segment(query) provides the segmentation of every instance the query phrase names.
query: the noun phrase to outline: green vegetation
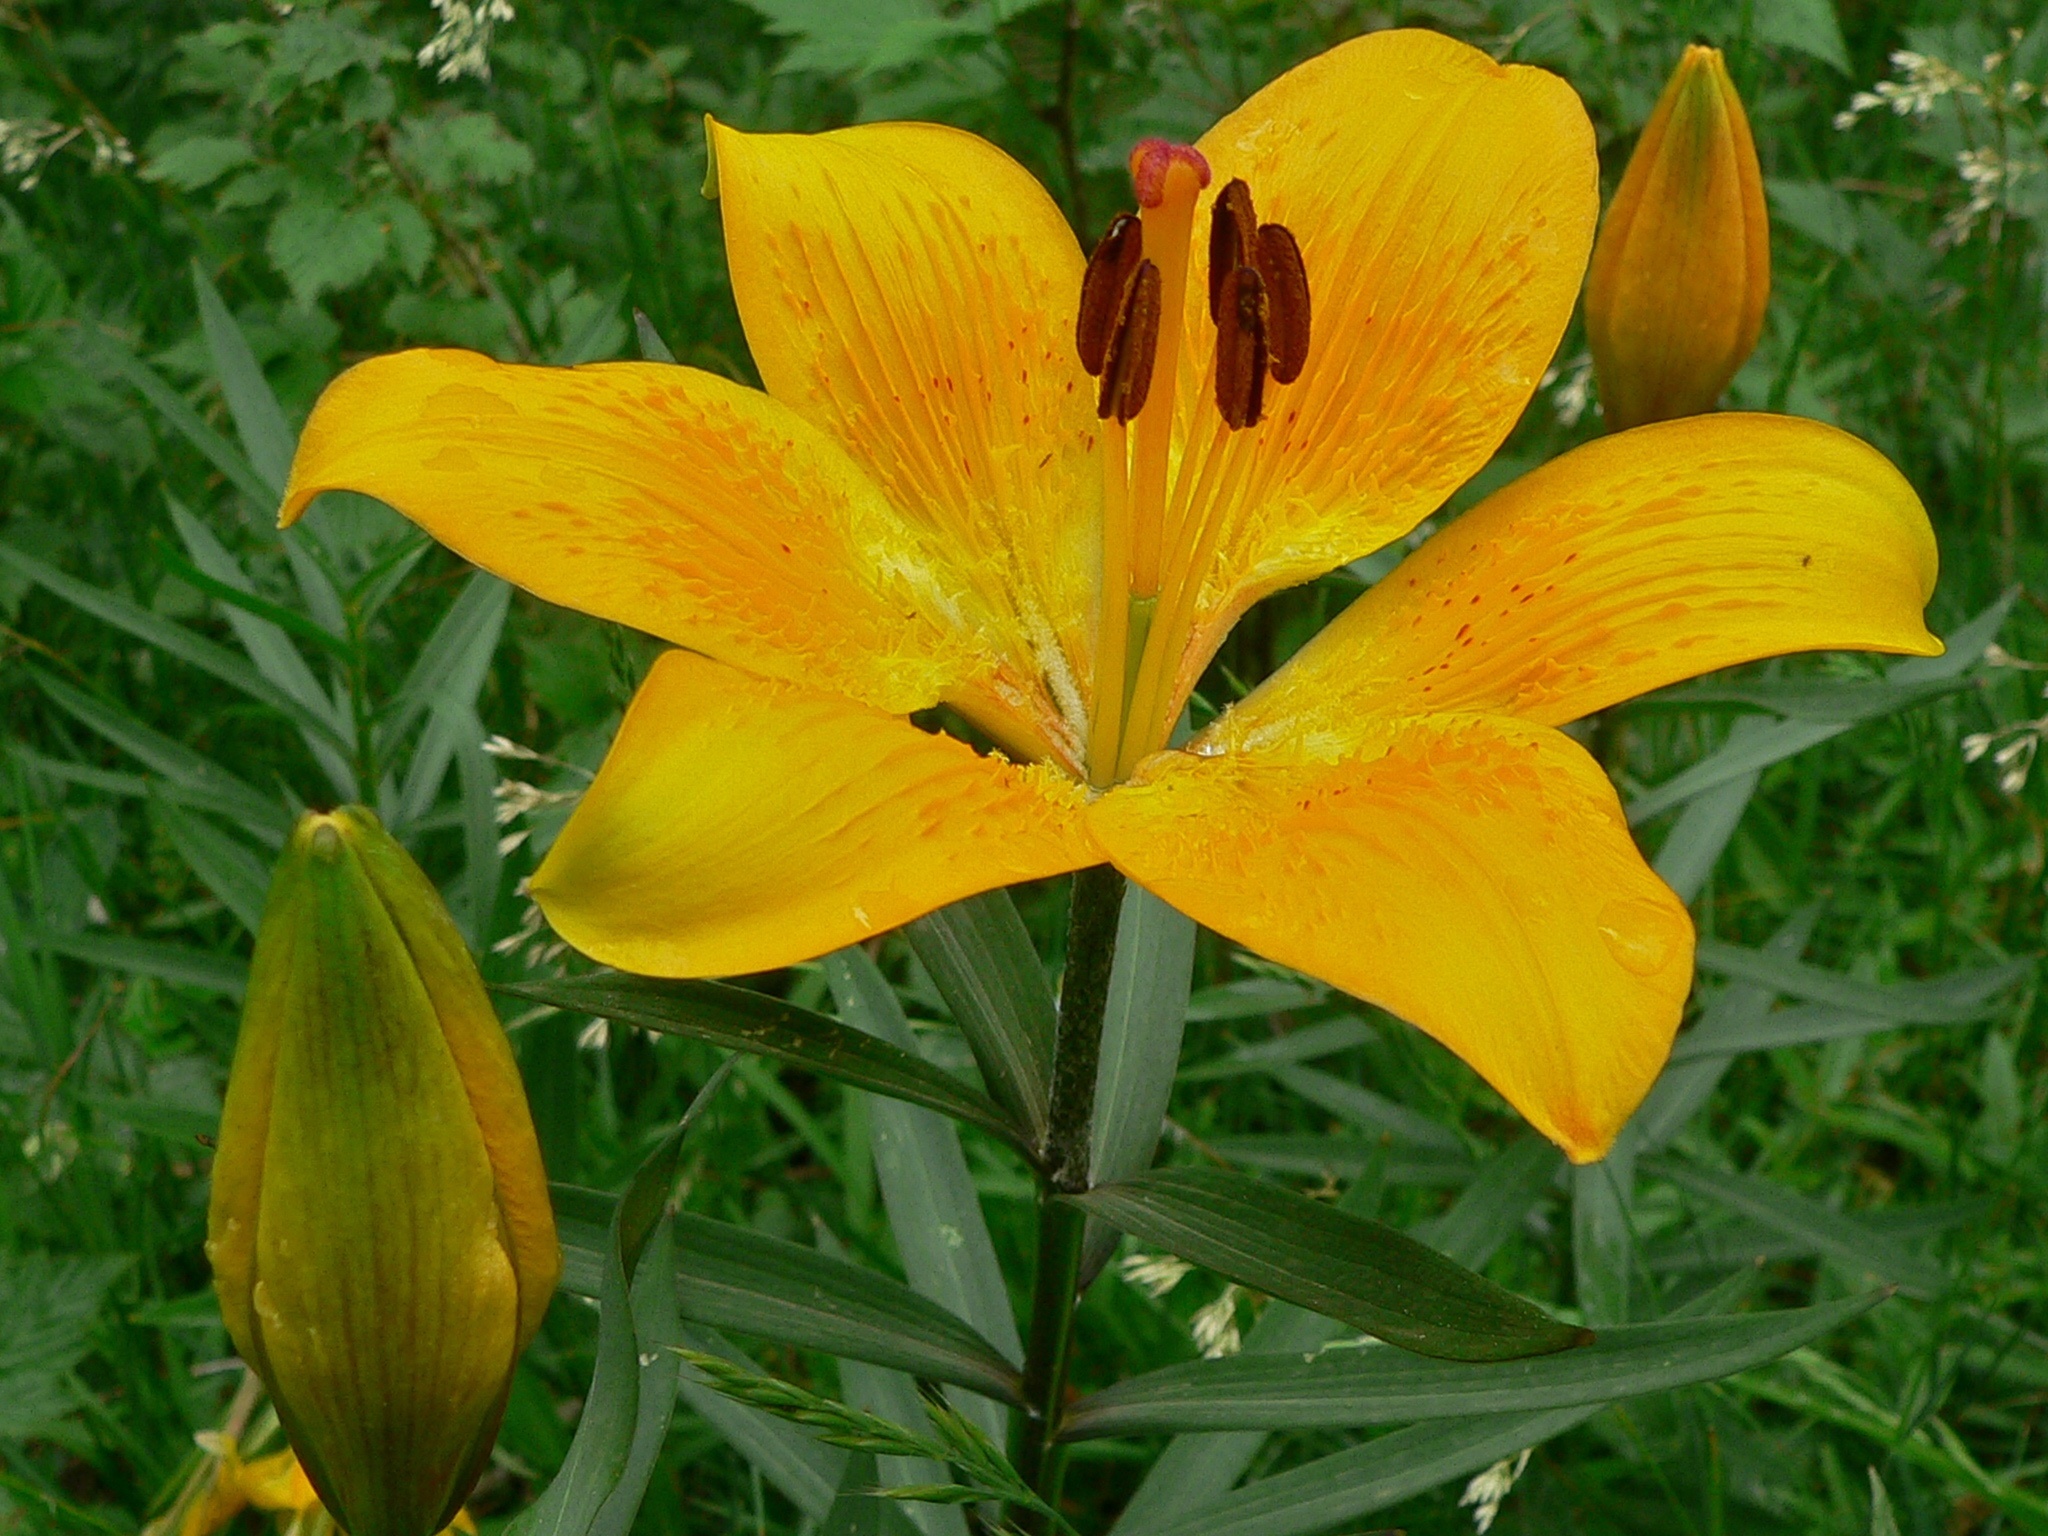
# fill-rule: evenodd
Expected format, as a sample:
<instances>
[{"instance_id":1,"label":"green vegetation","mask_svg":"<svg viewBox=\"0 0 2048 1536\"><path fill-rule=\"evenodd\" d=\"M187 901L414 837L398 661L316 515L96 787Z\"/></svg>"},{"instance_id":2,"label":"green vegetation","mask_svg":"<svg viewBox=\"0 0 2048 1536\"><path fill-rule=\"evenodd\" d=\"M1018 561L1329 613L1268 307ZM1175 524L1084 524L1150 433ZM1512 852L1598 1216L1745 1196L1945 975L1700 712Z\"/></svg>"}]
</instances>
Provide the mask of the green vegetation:
<instances>
[{"instance_id":1,"label":"green vegetation","mask_svg":"<svg viewBox=\"0 0 2048 1536\"><path fill-rule=\"evenodd\" d=\"M1124 1530L1469 1532L1493 1492L1495 1535L2048 1533L2048 1012L2040 1003L2048 774L2029 772L2048 723L2048 419L2042 314L2048 287L2048 27L2027 6L1936 0L1436 0L1416 5L729 0L435 0L0 0L0 1532L135 1532L174 1503L240 1385L203 1258L208 1157L267 872L299 807L370 802L437 880L502 1000L560 1198L566 1293L516 1378L497 1457L470 1506L488 1531L533 1504L634 1356L582 1298L618 1297L657 1253L677 1355L640 1370L678 1409L649 1445L639 1533L898 1530L906 1508L935 1536L1009 1486L998 1417L919 1395L917 1382L1009 1388L1001 1352L928 1296L933 1263L1029 1297L1033 1186L1004 1139L838 1083L818 1014L860 1022L871 1081L984 1126L1000 1122L950 1014L929 933L748 983L793 1007L698 996L696 1038L553 1009L587 967L552 939L521 887L603 750L654 645L478 576L374 501L332 495L288 537L271 525L298 422L344 363L405 344L449 344L553 364L660 353L752 383L705 179L703 113L759 130L929 117L989 135L1035 171L1089 241L1129 197L1123 155L1144 134L1189 138L1283 68L1369 26L1425 24L1565 75L1588 102L1611 183L1685 41L1720 43L1749 107L1770 189L1775 285L1763 340L1727 403L1833 420L1879 446L1919 488L1942 544L1934 662L1828 656L1761 665L1608 711L1583 732L1702 932L1700 987L1671 1069L1608 1162L1570 1173L1468 1069L1410 1028L1202 934L1163 1162L1239 1166L1403 1230L1569 1320L1600 1324L1615 1378L1646 1394L1601 1407L1584 1366L1526 1367L1522 1398L1477 1402L1472 1365L1358 1387L1340 1347L1296 1426L1167 1450L1175 1377L1119 1387L1073 1446L1061 1515L1094 1533L1168 1456ZM1314 1353L1343 1331L1201 1270L1111 1262L1080 1308L1073 1385L1087 1394L1244 1338L1236 1392L1262 1392L1258 1350ZM1393 559L1387 554L1268 601L1243 622L1201 687L1213 707L1265 675ZM1600 429L1576 324L1518 433L1449 511ZM1164 1503L1235 1467L1268 1481L1237 1523L1195 1526ZM741 1056L681 1140L670 1132L724 1055L700 1022L718 1009L729 1038L779 1020L774 1053ZM1723 1381L1663 1370L1659 1327L1710 1313ZM1038 954L1056 964L1068 899L1065 880L1015 893ZM930 1240L972 1188L1000 1271ZM876 1481L924 1486L938 1503L842 1503ZM1303 1494L1365 1490L1319 1524ZM1824 1307L1805 1324L1759 1322L1763 1308ZM672 1179L685 1195L673 1226L653 1216Z\"/></svg>"}]
</instances>

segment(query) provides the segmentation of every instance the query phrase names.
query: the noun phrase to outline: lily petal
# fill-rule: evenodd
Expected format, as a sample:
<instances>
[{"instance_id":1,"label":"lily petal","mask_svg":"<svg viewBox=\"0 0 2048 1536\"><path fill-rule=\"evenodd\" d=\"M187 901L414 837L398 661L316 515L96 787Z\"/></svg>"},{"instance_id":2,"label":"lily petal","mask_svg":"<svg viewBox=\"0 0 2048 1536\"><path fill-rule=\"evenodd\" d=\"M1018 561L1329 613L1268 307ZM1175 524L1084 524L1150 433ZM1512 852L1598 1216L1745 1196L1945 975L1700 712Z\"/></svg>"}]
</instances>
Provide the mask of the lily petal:
<instances>
[{"instance_id":1,"label":"lily petal","mask_svg":"<svg viewBox=\"0 0 2048 1536\"><path fill-rule=\"evenodd\" d=\"M1374 721L1354 730L1350 755L1334 761L1279 754L1156 754L1133 780L1091 806L1088 824L1119 867L1171 905L1263 955L1321 978L1414 1023L1468 1062L1536 1127L1581 1162L1599 1158L1661 1070L1691 982L1693 933L1685 908L1644 863L1628 834L1615 793L1599 766L1562 733L1514 721L1466 716Z\"/></svg>"},{"instance_id":2,"label":"lily petal","mask_svg":"<svg viewBox=\"0 0 2048 1536\"><path fill-rule=\"evenodd\" d=\"M592 958L636 973L665 976L722 976L778 968L872 936L968 895L1101 861L1079 816L1083 791L1051 766L1016 766L836 695L761 678L679 650L661 656L632 703L597 777L531 882L533 893L559 935Z\"/></svg>"},{"instance_id":3,"label":"lily petal","mask_svg":"<svg viewBox=\"0 0 2048 1536\"><path fill-rule=\"evenodd\" d=\"M1274 735L1345 740L1360 712L1481 711L1557 725L1673 682L1768 655L1836 648L1931 656L1942 649L1921 620L1937 574L1936 542L1917 494L1881 454L1847 433L1801 418L1723 413L1652 425L1590 442L1525 476L1457 519L1342 614L1266 684L1212 727L1213 742L1240 748Z\"/></svg>"},{"instance_id":4,"label":"lily petal","mask_svg":"<svg viewBox=\"0 0 2048 1536\"><path fill-rule=\"evenodd\" d=\"M323 394L299 442L280 519L288 525L320 491L346 488L382 498L464 557L549 600L627 624L767 676L799 678L898 713L997 685L996 669L950 615L958 608L942 563L838 445L767 396L693 369L657 364L602 364L570 369L504 365L468 351L416 350L372 359L342 374Z\"/></svg>"},{"instance_id":5,"label":"lily petal","mask_svg":"<svg viewBox=\"0 0 2048 1536\"><path fill-rule=\"evenodd\" d=\"M1085 260L1060 211L1029 172L976 135L925 123L874 124L814 135L748 134L714 123L710 127L731 281L754 358L769 392L846 447L898 507L930 533L1000 627L995 639L1035 687L1021 707L1065 725L1075 766L1088 713L1104 475L1091 385L1079 363L1073 332ZM1036 719L1035 734L1058 735L1057 725Z\"/></svg>"},{"instance_id":6,"label":"lily petal","mask_svg":"<svg viewBox=\"0 0 2048 1536\"><path fill-rule=\"evenodd\" d=\"M1478 50L1427 31L1387 31L1350 41L1290 71L1257 93L1198 141L1220 188L1239 176L1249 184L1260 219L1285 224L1299 242L1312 296L1312 336L1305 369L1294 383L1268 390L1268 419L1254 429L1228 433L1195 374L1210 352L1198 347L1183 371L1183 482L1197 485L1169 532L1196 587L1180 604L1188 635L1173 710L1229 626L1257 599L1372 551L1409 530L1484 464L1515 423L1555 351L1576 300L1599 212L1595 136L1577 96L1559 77L1527 66L1501 66ZM1208 333L1206 284L1190 283L1189 334Z\"/></svg>"}]
</instances>

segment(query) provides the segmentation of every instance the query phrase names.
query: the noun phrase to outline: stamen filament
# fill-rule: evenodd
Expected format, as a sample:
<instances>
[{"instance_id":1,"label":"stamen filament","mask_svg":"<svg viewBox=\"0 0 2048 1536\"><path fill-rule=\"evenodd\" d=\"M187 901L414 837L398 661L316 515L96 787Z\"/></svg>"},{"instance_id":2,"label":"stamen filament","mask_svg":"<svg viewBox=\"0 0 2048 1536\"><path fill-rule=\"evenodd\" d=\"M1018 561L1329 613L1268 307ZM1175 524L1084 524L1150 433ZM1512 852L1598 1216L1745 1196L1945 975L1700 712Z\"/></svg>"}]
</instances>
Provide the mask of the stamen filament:
<instances>
[{"instance_id":1,"label":"stamen filament","mask_svg":"<svg viewBox=\"0 0 2048 1536\"><path fill-rule=\"evenodd\" d=\"M1113 418L1101 422L1104 479L1102 518L1102 561L1092 719L1090 723L1086 765L1090 783L1100 789L1112 784L1129 699L1131 668L1128 658L1130 528L1127 431L1123 423Z\"/></svg>"}]
</instances>

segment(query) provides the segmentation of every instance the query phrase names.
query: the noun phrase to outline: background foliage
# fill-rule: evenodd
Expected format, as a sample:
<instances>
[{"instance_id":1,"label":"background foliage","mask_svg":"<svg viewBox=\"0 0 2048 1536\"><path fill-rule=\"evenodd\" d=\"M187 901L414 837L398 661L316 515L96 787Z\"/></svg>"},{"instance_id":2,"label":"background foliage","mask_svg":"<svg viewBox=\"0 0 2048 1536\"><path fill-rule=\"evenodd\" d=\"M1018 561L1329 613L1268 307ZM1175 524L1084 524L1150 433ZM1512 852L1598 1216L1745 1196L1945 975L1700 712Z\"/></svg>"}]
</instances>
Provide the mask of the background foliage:
<instances>
[{"instance_id":1,"label":"background foliage","mask_svg":"<svg viewBox=\"0 0 2048 1536\"><path fill-rule=\"evenodd\" d=\"M1776 283L1767 331L1731 402L1837 420L1891 454L1927 498L1943 547L1933 627L1949 633L2015 585L1986 664L1902 681L1855 657L1804 660L1610 712L1589 735L1714 941L1700 997L1738 1042L1694 1068L1661 1139L1576 1182L1545 1166L1490 1240L1494 1277L1590 1319L1658 1316L1730 1278L1775 1303L1843 1296L1883 1278L1904 1293L1781 1366L1604 1411L1542 1446L1500 1509L1495 1532L2048 1531L2039 1419L2048 1388L2043 1016L2037 983L2048 793L2033 773L2048 635L2042 322L2048 38L2030 6L1927 0L1310 4L534 0L300 0L0 0L0 1155L0 1529L132 1531L174 1491L234 1386L201 1252L206 1160L267 863L295 803L368 798L429 864L497 979L556 974L566 962L518 891L651 654L647 642L478 579L372 502L332 499L287 543L269 523L294 424L346 361L405 343L447 343L558 363L634 354L636 308L680 360L751 381L704 179L702 115L789 130L916 115L982 131L1035 169L1087 239L1126 201L1122 156L1141 134L1188 138L1281 68L1366 27L1418 22L1567 75L1594 114L1611 183L1684 40L1725 44L1771 181ZM1350 1184L1397 1225L1425 1223L1522 1127L1465 1069L1416 1034L1202 937L1171 1156L1227 1158L1315 1189ZM904 1262L877 1191L875 1109L861 1094L748 1057L686 1150L689 1209L896 1268ZM616 1190L710 1072L708 1047L537 1011L511 1017L554 1177ZM804 1514L690 1397L666 1442L637 1531L795 1531ZM487 1522L519 1508L561 1463L596 1343L590 1310L564 1300L517 1381L498 1459L474 1503ZM1198 1274L1157 1299L1109 1272L1082 1309L1080 1385L1177 1360L1260 1307ZM1202 690L1216 704L1267 672L1388 559L1270 601L1233 638ZM1522 427L1477 490L1599 430L1576 330ZM968 1137L969 1167L1007 1273L1028 1275L1029 1182L1001 1147ZM1084 1529L1128 1496L1160 1442L1088 1442L1068 1485ZM964 1063L931 981L897 940L878 955L931 1054ZM1417 1533L1471 1530L1457 1480L1378 1517ZM829 1358L775 1347L755 1357L793 1379L856 1393ZM1320 1432L1266 1438L1255 1469L1283 1468L1356 1437ZM1057 946L1063 889L1019 893L1042 952ZM827 978L806 969L761 984L820 1006Z\"/></svg>"}]
</instances>

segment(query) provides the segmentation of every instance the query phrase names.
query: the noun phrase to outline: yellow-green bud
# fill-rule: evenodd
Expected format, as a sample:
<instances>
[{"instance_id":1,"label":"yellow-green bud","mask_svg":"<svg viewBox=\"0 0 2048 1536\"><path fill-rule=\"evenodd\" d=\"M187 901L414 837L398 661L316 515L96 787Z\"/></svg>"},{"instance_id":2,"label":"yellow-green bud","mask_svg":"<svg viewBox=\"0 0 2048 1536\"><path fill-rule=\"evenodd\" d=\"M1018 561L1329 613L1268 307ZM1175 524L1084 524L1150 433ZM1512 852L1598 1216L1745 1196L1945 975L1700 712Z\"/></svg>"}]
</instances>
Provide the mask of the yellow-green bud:
<instances>
[{"instance_id":1,"label":"yellow-green bud","mask_svg":"<svg viewBox=\"0 0 2048 1536\"><path fill-rule=\"evenodd\" d=\"M1603 223L1591 262L1585 301L1586 325L1607 424L1611 431L1709 411L1756 346L1767 306L1770 282L1768 215L1759 163L1742 104L1716 48L1689 46L1646 124Z\"/></svg>"},{"instance_id":2,"label":"yellow-green bud","mask_svg":"<svg viewBox=\"0 0 2048 1536\"><path fill-rule=\"evenodd\" d=\"M471 958L432 884L369 811L353 808L302 817L276 870L260 929L214 1164L207 1247L225 1320L234 1344L267 1385L289 1437L323 1502L351 1536L432 1536L455 1518L491 1452L516 1361L540 1323L559 1275L560 1258L543 1166L515 1061Z\"/></svg>"}]
</instances>

